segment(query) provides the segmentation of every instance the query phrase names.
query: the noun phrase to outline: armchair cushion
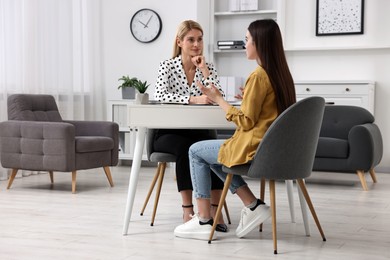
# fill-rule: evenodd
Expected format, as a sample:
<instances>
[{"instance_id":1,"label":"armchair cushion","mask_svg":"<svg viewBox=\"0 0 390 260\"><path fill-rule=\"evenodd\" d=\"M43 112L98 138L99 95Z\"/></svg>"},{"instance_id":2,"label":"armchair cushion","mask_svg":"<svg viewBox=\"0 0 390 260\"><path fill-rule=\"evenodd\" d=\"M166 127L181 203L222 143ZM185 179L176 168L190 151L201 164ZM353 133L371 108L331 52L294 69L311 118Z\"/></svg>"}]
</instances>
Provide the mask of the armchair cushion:
<instances>
[{"instance_id":1,"label":"armchair cushion","mask_svg":"<svg viewBox=\"0 0 390 260\"><path fill-rule=\"evenodd\" d=\"M316 154L316 157L335 158L347 158L349 149L347 140L335 138L327 137L320 137L318 143Z\"/></svg>"},{"instance_id":2,"label":"armchair cushion","mask_svg":"<svg viewBox=\"0 0 390 260\"><path fill-rule=\"evenodd\" d=\"M75 138L76 144L76 153L95 152L101 151L112 150L114 147L114 143L112 138L100 136L78 136Z\"/></svg>"}]
</instances>

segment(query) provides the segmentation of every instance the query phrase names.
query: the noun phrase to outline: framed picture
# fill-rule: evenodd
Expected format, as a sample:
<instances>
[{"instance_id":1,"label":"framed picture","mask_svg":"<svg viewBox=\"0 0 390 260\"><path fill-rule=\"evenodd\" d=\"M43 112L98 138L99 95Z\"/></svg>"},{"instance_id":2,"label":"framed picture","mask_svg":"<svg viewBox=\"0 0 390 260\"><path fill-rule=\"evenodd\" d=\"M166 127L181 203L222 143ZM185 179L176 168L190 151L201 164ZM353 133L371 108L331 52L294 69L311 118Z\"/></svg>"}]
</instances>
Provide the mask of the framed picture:
<instances>
[{"instance_id":1,"label":"framed picture","mask_svg":"<svg viewBox=\"0 0 390 260\"><path fill-rule=\"evenodd\" d=\"M316 36L339 35L359 34L363 34L364 16L364 0L317 0L316 21Z\"/></svg>"}]
</instances>

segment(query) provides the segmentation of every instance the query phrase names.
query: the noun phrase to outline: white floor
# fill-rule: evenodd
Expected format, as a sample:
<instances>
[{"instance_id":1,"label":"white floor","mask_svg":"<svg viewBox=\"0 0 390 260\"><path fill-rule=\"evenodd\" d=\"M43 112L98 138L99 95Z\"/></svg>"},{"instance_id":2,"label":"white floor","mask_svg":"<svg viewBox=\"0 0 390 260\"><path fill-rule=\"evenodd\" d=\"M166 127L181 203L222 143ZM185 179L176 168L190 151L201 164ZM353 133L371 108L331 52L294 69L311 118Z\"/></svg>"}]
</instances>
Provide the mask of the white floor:
<instances>
[{"instance_id":1,"label":"white floor","mask_svg":"<svg viewBox=\"0 0 390 260\"><path fill-rule=\"evenodd\" d=\"M77 183L77 194L71 194L71 173L54 173L55 184L51 187L48 174L35 175L15 180L11 189L6 191L6 181L0 181L0 259L133 259L290 259L390 259L390 174L377 174L378 183L373 185L370 177L366 176L370 190L366 193L362 190L357 176L348 174L321 173L315 172L307 181L307 186L327 239L324 243L310 215L311 237L305 236L296 190L295 195L296 223L291 223L288 207L285 185L281 181L277 187L278 255L274 255L270 220L266 220L263 232L253 231L244 239L235 238L234 232L239 220L239 216L242 205L234 195L229 194L227 202L233 222L230 226L231 232L220 235L219 239L210 244L205 241L198 241L175 238L172 233L175 226L181 223L182 215L179 196L171 169L167 172L160 201L157 218L153 227L149 225L152 202L143 216L138 215L154 171L155 167L142 167L128 236L122 236L123 221L130 167L121 166L112 168L115 187L110 189L102 169L79 172ZM258 181L250 180L249 185L257 193L259 189Z\"/></svg>"}]
</instances>

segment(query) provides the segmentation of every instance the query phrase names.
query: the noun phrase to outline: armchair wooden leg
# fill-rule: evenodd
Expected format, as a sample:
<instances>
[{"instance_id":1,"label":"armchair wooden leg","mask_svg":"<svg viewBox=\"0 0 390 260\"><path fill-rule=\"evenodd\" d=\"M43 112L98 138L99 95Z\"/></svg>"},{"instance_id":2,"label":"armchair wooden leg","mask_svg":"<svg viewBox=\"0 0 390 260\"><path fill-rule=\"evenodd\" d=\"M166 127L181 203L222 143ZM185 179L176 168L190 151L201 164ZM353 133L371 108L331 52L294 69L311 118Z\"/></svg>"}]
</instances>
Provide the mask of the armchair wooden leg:
<instances>
[{"instance_id":1,"label":"armchair wooden leg","mask_svg":"<svg viewBox=\"0 0 390 260\"><path fill-rule=\"evenodd\" d=\"M166 165L168 163L164 162L160 162L158 167L159 175L159 180L157 188L155 197L155 201L153 210L151 224L149 225L153 226L157 210L158 204L162 186L163 181L165 173Z\"/></svg>"},{"instance_id":2,"label":"armchair wooden leg","mask_svg":"<svg viewBox=\"0 0 390 260\"><path fill-rule=\"evenodd\" d=\"M377 182L376 174L374 169L370 169L369 172L374 183L378 183Z\"/></svg>"},{"instance_id":3,"label":"armchair wooden leg","mask_svg":"<svg viewBox=\"0 0 390 260\"><path fill-rule=\"evenodd\" d=\"M260 184L260 198L264 203L265 195L265 179L261 179ZM259 232L262 232L263 223L261 223L259 227Z\"/></svg>"},{"instance_id":4,"label":"armchair wooden leg","mask_svg":"<svg viewBox=\"0 0 390 260\"><path fill-rule=\"evenodd\" d=\"M272 226L273 240L274 250L274 254L277 254L277 237L276 210L276 204L275 184L275 180L271 180L269 181L270 191L270 202L272 217Z\"/></svg>"},{"instance_id":5,"label":"armchair wooden leg","mask_svg":"<svg viewBox=\"0 0 390 260\"><path fill-rule=\"evenodd\" d=\"M10 188L13 182L18 171L18 169L12 169L12 172L9 178L9 183L8 181L7 189L11 189Z\"/></svg>"},{"instance_id":6,"label":"armchair wooden leg","mask_svg":"<svg viewBox=\"0 0 390 260\"><path fill-rule=\"evenodd\" d=\"M364 171L360 170L357 170L357 174L359 178L364 191L368 191L367 183L364 175Z\"/></svg>"},{"instance_id":7,"label":"armchair wooden leg","mask_svg":"<svg viewBox=\"0 0 390 260\"><path fill-rule=\"evenodd\" d=\"M326 239L323 231L321 225L317 216L314 208L307 190L304 181L301 179L297 179L297 181L304 196L309 208L314 219L318 229L323 239L323 241L326 241Z\"/></svg>"},{"instance_id":8,"label":"armchair wooden leg","mask_svg":"<svg viewBox=\"0 0 390 260\"><path fill-rule=\"evenodd\" d=\"M109 182L111 187L114 187L114 185L110 169L107 165L106 167L102 167L104 168L104 171Z\"/></svg>"},{"instance_id":9,"label":"armchair wooden leg","mask_svg":"<svg viewBox=\"0 0 390 260\"><path fill-rule=\"evenodd\" d=\"M158 164L158 169L157 167L156 173L153 179L151 184L147 195L142 208L140 215L142 216L149 201L151 195L154 189L156 183L158 179L160 172L160 164Z\"/></svg>"},{"instance_id":10,"label":"armchair wooden leg","mask_svg":"<svg viewBox=\"0 0 390 260\"><path fill-rule=\"evenodd\" d=\"M218 207L216 212L214 221L212 229L210 234L208 243L210 244L212 240L217 224L221 216L222 208L226 199L227 193L229 189L229 187L232 181L233 175L234 174L227 174L226 180L225 181L223 190L221 195L220 200L218 204Z\"/></svg>"},{"instance_id":11,"label":"armchair wooden leg","mask_svg":"<svg viewBox=\"0 0 390 260\"><path fill-rule=\"evenodd\" d=\"M49 171L49 175L51 183L52 185L54 182L53 171Z\"/></svg>"},{"instance_id":12,"label":"armchair wooden leg","mask_svg":"<svg viewBox=\"0 0 390 260\"><path fill-rule=\"evenodd\" d=\"M224 206L225 212L228 222L228 224L231 224L231 220L228 208L226 201L225 199Z\"/></svg>"},{"instance_id":13,"label":"armchair wooden leg","mask_svg":"<svg viewBox=\"0 0 390 260\"><path fill-rule=\"evenodd\" d=\"M76 193L76 173L77 173L76 171L72 171L72 192L73 194Z\"/></svg>"}]
</instances>

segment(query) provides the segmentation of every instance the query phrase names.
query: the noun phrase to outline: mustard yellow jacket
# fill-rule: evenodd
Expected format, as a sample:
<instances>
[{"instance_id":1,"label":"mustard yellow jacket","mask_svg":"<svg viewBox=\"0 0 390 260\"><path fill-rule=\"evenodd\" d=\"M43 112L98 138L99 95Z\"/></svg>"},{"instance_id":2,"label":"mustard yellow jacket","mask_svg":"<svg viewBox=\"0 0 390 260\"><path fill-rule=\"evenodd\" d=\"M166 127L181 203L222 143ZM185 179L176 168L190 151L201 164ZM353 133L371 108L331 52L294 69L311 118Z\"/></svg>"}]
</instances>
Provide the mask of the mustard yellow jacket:
<instances>
[{"instance_id":1,"label":"mustard yellow jacket","mask_svg":"<svg viewBox=\"0 0 390 260\"><path fill-rule=\"evenodd\" d=\"M231 106L226 114L226 119L235 123L237 127L233 136L224 142L219 151L218 157L218 161L224 165L229 167L241 164L245 164L253 158L257 148L265 133L269 127L278 115L276 101L276 97L267 74L263 68L259 66L252 72L246 81L243 98L240 108Z\"/></svg>"}]
</instances>

